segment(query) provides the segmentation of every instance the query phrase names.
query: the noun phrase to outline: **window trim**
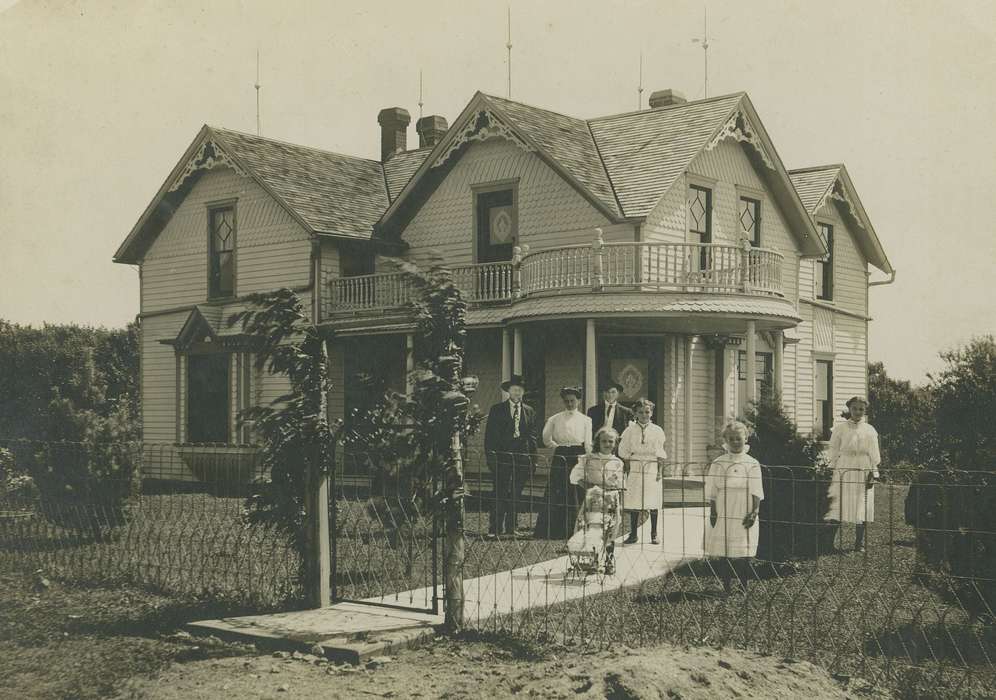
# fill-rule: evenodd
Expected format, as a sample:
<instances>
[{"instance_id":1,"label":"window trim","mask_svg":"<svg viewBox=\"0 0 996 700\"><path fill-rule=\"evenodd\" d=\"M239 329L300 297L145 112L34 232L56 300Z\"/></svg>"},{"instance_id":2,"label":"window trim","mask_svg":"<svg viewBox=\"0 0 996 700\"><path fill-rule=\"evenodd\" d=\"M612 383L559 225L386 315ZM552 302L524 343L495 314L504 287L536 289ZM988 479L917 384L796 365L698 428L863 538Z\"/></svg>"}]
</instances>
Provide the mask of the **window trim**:
<instances>
[{"instance_id":1,"label":"window trim","mask_svg":"<svg viewBox=\"0 0 996 700\"><path fill-rule=\"evenodd\" d=\"M818 424L816 420L818 415L822 423L824 418L827 419L823 426L823 432L815 437L820 441L828 441L833 427L834 409L834 401L835 355L823 353L814 353L812 367L814 381L813 388L814 433ZM817 393L818 364L821 362L828 364L828 373L827 400L828 408L827 415L823 416L819 405L821 400L817 398Z\"/></svg>"},{"instance_id":2,"label":"window trim","mask_svg":"<svg viewBox=\"0 0 996 700\"><path fill-rule=\"evenodd\" d=\"M475 264L482 264L480 257L480 237L479 233L478 198L480 194L512 190L512 203L515 231L515 238L512 246L522 246L521 232L519 226L520 221L519 214L519 186L520 178L516 177L471 185L471 202L473 249L473 259Z\"/></svg>"},{"instance_id":3,"label":"window trim","mask_svg":"<svg viewBox=\"0 0 996 700\"><path fill-rule=\"evenodd\" d=\"M206 203L207 255L206 275L207 279L207 300L212 301L234 299L238 297L238 236L239 232L237 198L230 198ZM231 207L233 220L232 249L232 289L230 294L213 294L212 258L213 254L213 243L212 216L214 212Z\"/></svg>"},{"instance_id":4,"label":"window trim","mask_svg":"<svg viewBox=\"0 0 996 700\"><path fill-rule=\"evenodd\" d=\"M764 208L763 199L759 196L753 193L738 189L738 203L737 216L741 237L746 233L743 229L740 205L745 201L754 203L757 207L755 221L755 233L754 237L751 241L752 246L758 248L762 247L763 233L763 226Z\"/></svg>"},{"instance_id":5,"label":"window trim","mask_svg":"<svg viewBox=\"0 0 996 700\"><path fill-rule=\"evenodd\" d=\"M232 427L233 417L232 412L233 394L232 379L233 367L237 364L236 353L223 348L203 347L203 343L184 353L185 359L183 363L184 387L180 394L183 402L182 419L183 433L181 443L188 444L233 445ZM227 368L225 379L226 394L225 409L225 426L226 440L219 442L196 443L191 440L190 431L190 387L191 357L204 357L211 355L225 355Z\"/></svg>"},{"instance_id":6,"label":"window trim","mask_svg":"<svg viewBox=\"0 0 996 700\"><path fill-rule=\"evenodd\" d=\"M757 372L757 380L763 384L766 375L768 379L769 390L773 397L775 384L774 381L774 351L769 351L755 350L755 363L762 359L765 372ZM746 383L746 368L741 365L741 356L746 360L746 349L738 349L736 357L736 371L737 381ZM759 396L763 395L759 391Z\"/></svg>"},{"instance_id":7,"label":"window trim","mask_svg":"<svg viewBox=\"0 0 996 700\"><path fill-rule=\"evenodd\" d=\"M818 233L823 226L827 228L828 253L825 261L820 258L816 258L814 267L813 292L814 299L827 302L833 302L835 275L835 260L834 251L835 227L833 223L819 219L816 224ZM821 275L822 293L817 293L816 275Z\"/></svg>"}]
</instances>

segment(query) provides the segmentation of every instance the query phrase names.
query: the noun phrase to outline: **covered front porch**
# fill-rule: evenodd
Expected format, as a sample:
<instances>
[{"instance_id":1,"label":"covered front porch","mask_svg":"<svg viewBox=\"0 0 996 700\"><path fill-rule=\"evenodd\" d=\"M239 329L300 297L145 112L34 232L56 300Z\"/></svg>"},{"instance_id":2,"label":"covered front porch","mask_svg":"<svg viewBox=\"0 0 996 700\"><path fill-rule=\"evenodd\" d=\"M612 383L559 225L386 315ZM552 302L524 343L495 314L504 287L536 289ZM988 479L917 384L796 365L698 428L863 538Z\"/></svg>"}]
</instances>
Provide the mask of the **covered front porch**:
<instances>
[{"instance_id":1,"label":"covered front porch","mask_svg":"<svg viewBox=\"0 0 996 700\"><path fill-rule=\"evenodd\" d=\"M654 420L664 428L668 439L668 453L675 476L698 477L721 448L720 431L725 421L742 416L745 405L767 391L782 393L785 380L793 375L785 369L785 348L794 342L795 319L784 316L686 310L666 315L651 310L577 315L530 313L525 306L523 315L468 329L464 372L478 377L481 383L473 400L484 414L492 404L506 399L498 385L513 374L523 375L528 385L525 401L535 409L540 423L563 408L558 391L567 384L584 387L584 410L600 402L599 387L611 379L625 387L620 401L628 405L645 396L657 404ZM338 394L329 405L343 416L357 400L355 376L362 373L380 375L391 387L404 390L407 371L411 369L411 330L403 326L392 326L371 335L372 328L341 332L330 344ZM472 455L482 449L484 435L478 434L467 440ZM684 299L681 304L720 307L714 298L707 301ZM547 306L563 298L545 300ZM729 308L745 304L741 299Z\"/></svg>"}]
</instances>

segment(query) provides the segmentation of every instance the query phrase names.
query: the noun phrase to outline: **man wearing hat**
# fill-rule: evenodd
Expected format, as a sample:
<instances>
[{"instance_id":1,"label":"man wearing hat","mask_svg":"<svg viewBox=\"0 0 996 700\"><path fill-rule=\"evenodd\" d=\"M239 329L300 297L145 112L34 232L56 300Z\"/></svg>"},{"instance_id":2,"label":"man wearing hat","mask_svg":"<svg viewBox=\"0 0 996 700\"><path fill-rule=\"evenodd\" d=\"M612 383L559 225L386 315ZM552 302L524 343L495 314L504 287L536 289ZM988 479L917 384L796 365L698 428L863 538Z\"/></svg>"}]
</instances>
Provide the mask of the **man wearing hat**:
<instances>
[{"instance_id":1,"label":"man wearing hat","mask_svg":"<svg viewBox=\"0 0 996 700\"><path fill-rule=\"evenodd\" d=\"M561 388L560 395L566 409L553 415L547 420L542 433L544 444L554 450L544 502L538 515L534 532L537 538L548 539L566 539L573 531L579 500L584 491L569 483L569 474L581 455L592 451L592 420L578 409L583 390L575 385Z\"/></svg>"},{"instance_id":2,"label":"man wearing hat","mask_svg":"<svg viewBox=\"0 0 996 700\"><path fill-rule=\"evenodd\" d=\"M623 393L623 388L617 381L609 380L602 387L602 395L603 401L588 409L587 414L592 422L592 431L596 432L604 427L613 428L620 436L624 431L634 419L634 414L632 410L618 403L619 396Z\"/></svg>"},{"instance_id":3,"label":"man wearing hat","mask_svg":"<svg viewBox=\"0 0 996 700\"><path fill-rule=\"evenodd\" d=\"M489 514L489 536L495 537L501 534L515 535L519 504L523 487L531 472L538 441L535 410L523 402L525 384L521 375L513 375L510 379L501 384L501 389L509 394L508 400L493 405L489 412L485 428L484 445L487 462L494 479L494 503Z\"/></svg>"}]
</instances>

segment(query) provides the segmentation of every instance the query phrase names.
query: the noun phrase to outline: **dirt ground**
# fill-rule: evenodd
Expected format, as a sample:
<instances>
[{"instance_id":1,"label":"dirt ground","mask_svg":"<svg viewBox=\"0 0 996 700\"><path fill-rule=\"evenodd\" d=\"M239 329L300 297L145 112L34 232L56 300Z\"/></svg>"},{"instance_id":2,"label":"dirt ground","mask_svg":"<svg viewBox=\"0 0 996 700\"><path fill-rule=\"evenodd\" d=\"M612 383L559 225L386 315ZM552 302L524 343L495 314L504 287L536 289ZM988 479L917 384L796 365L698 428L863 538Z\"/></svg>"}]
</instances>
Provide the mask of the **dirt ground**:
<instances>
[{"instance_id":1,"label":"dirt ground","mask_svg":"<svg viewBox=\"0 0 996 700\"><path fill-rule=\"evenodd\" d=\"M309 655L279 653L198 661L172 665L153 678L132 679L124 685L118 699L165 700L227 697L284 699L289 698L504 698L508 697L641 699L750 698L888 698L889 694L870 688L858 679L833 679L823 670L806 662L797 662L733 650L683 649L668 646L597 653L581 658L574 654L547 654L544 660L522 659L522 652L487 642L441 640L393 657L381 657L361 667L336 666Z\"/></svg>"}]
</instances>

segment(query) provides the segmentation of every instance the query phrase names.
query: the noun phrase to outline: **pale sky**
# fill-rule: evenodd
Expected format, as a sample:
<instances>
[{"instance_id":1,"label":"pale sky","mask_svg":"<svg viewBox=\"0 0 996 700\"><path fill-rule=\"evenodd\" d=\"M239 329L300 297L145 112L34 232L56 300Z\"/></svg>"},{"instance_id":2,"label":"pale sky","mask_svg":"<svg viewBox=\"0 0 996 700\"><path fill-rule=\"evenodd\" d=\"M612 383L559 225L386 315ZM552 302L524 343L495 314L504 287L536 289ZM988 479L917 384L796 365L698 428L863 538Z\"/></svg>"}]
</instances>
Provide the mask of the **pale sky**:
<instances>
[{"instance_id":1,"label":"pale sky","mask_svg":"<svg viewBox=\"0 0 996 700\"><path fill-rule=\"evenodd\" d=\"M0 1L0 317L23 323L76 322L120 327L138 312L137 271L110 258L203 123L255 132L255 51L262 48L262 135L373 159L379 154L378 110L400 105L417 117L418 72L424 70L425 112L453 120L477 89L504 96L506 2L239 2ZM992 205L996 191L996 3L974 0L958 2L861 1L709 1L709 95L747 90L788 168L844 161L898 275L895 285L871 288L870 358L884 361L889 374L918 381L938 367L937 352L978 334L996 332L991 277L996 255ZM512 98L581 118L635 109L639 54L643 50L645 97L654 89L675 88L693 99L703 97L703 50L690 39L702 33L703 1L614 2L512 0ZM418 142L412 124L408 144Z\"/></svg>"}]
</instances>

